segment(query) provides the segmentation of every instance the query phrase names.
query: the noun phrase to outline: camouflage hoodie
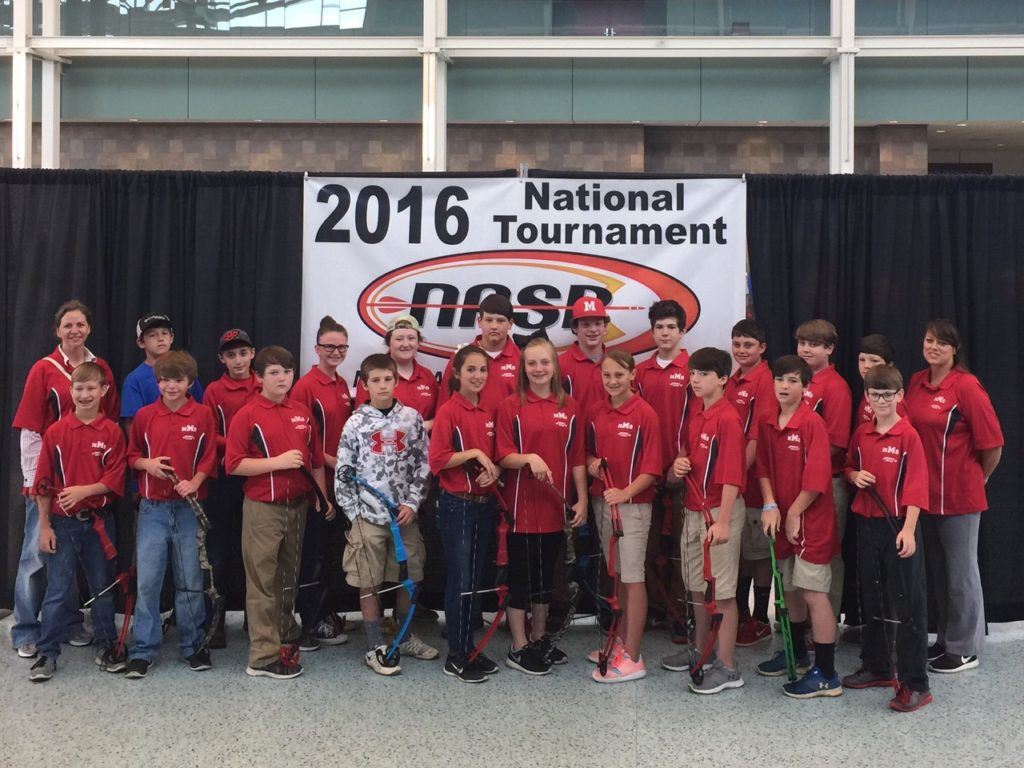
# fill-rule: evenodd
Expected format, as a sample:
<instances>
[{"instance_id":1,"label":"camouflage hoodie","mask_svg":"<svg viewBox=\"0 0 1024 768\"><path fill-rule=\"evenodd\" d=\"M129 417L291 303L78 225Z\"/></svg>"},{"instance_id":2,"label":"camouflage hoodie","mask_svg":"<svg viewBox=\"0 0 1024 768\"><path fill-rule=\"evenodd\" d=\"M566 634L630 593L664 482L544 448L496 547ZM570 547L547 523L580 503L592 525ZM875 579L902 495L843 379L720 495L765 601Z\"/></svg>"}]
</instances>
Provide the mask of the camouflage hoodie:
<instances>
[{"instance_id":1,"label":"camouflage hoodie","mask_svg":"<svg viewBox=\"0 0 1024 768\"><path fill-rule=\"evenodd\" d=\"M428 439L421 416L417 411L396 401L394 408L386 416L378 409L368 404L361 405L346 422L338 450L335 483L335 497L351 521L358 515L373 523L386 525L390 520L389 511L369 491L343 479L343 468L350 467L364 480L400 505L406 505L416 510L425 498L429 484Z\"/></svg>"}]
</instances>

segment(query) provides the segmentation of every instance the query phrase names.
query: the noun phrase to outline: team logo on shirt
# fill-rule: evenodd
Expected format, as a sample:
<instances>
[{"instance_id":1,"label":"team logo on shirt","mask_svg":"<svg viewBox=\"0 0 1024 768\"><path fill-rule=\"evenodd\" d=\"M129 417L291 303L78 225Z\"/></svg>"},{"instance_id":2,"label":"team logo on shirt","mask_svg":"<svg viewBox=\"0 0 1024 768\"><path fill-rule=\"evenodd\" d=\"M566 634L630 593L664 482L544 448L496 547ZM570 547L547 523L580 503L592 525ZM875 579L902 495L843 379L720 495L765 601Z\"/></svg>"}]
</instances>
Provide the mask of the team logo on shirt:
<instances>
[{"instance_id":1,"label":"team logo on shirt","mask_svg":"<svg viewBox=\"0 0 1024 768\"><path fill-rule=\"evenodd\" d=\"M672 373L669 377L669 387L681 388L686 386L688 377L685 373Z\"/></svg>"},{"instance_id":2,"label":"team logo on shirt","mask_svg":"<svg viewBox=\"0 0 1024 768\"><path fill-rule=\"evenodd\" d=\"M930 407L934 410L942 410L942 406L946 403L946 398L941 395L936 395L933 399Z\"/></svg>"},{"instance_id":3,"label":"team logo on shirt","mask_svg":"<svg viewBox=\"0 0 1024 768\"><path fill-rule=\"evenodd\" d=\"M406 432L399 430L379 430L371 434L370 438L371 446L371 452L378 454L383 454L388 447L396 453L404 452L406 448Z\"/></svg>"},{"instance_id":4,"label":"team logo on shirt","mask_svg":"<svg viewBox=\"0 0 1024 768\"><path fill-rule=\"evenodd\" d=\"M797 451L801 450L801 444L802 442L799 433L792 433L787 436L788 448L793 451Z\"/></svg>"}]
</instances>

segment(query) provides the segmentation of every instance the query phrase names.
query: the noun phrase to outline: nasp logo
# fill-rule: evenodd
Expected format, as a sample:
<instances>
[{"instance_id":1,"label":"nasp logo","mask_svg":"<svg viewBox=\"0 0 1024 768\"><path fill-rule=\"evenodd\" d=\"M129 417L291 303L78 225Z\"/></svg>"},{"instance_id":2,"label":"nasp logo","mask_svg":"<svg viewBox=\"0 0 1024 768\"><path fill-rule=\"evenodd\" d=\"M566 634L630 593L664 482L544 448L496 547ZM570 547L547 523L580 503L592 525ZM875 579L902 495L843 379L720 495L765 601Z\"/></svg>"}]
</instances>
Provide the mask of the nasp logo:
<instances>
[{"instance_id":1,"label":"nasp logo","mask_svg":"<svg viewBox=\"0 0 1024 768\"><path fill-rule=\"evenodd\" d=\"M488 294L499 293L509 298L514 306L514 330L522 334L544 329L559 350L572 344L570 306L581 297L594 296L605 304L611 321L606 334L607 343L635 354L654 349L646 310L657 300L673 298L685 308L689 330L700 316L700 303L693 291L680 281L658 270L607 257L556 251L510 250L457 254L430 259L401 267L377 278L361 292L357 304L361 319L372 330L383 338L389 320L397 314L410 314L418 320L425 334L419 351L446 359L475 332L478 303Z\"/></svg>"}]
</instances>

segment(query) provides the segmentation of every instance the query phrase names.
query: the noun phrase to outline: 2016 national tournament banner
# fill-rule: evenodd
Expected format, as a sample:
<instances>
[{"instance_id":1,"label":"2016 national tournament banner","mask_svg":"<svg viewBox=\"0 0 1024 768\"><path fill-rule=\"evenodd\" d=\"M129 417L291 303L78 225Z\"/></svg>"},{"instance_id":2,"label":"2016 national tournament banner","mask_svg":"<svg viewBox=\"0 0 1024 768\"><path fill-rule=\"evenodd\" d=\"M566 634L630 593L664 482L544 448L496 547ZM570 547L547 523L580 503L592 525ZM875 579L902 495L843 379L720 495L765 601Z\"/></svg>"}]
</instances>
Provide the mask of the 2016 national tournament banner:
<instances>
[{"instance_id":1,"label":"2016 national tournament banner","mask_svg":"<svg viewBox=\"0 0 1024 768\"><path fill-rule=\"evenodd\" d=\"M307 177L304 189L302 367L311 366L318 320L328 313L348 328L351 346L341 372L349 382L366 354L384 351L383 338L390 318L409 313L421 322L424 338L419 357L423 364L440 371L455 348L475 338L476 307L485 295L496 291L512 299L516 334L544 329L559 350L572 344L568 307L582 295L598 296L607 306L611 320L607 337L609 346L622 346L641 359L652 351L647 309L656 300L674 298L685 308L689 324L686 345L691 351L703 346L729 347L731 326L745 315L746 198L742 179L661 179L382 177Z\"/></svg>"}]
</instances>

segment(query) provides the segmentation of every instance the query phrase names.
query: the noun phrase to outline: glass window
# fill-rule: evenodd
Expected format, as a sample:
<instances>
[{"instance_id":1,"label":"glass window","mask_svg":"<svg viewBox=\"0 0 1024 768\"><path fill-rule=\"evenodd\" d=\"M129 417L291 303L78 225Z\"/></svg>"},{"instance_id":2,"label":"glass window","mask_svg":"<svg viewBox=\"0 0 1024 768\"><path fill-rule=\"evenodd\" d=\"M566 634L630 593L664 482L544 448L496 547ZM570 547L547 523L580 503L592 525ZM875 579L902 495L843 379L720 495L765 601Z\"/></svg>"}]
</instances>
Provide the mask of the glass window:
<instances>
[{"instance_id":1,"label":"glass window","mask_svg":"<svg viewBox=\"0 0 1024 768\"><path fill-rule=\"evenodd\" d=\"M943 35L1024 34L1024 0L972 0L968 3L961 0L858 0L856 7L856 21L857 35Z\"/></svg>"}]
</instances>

